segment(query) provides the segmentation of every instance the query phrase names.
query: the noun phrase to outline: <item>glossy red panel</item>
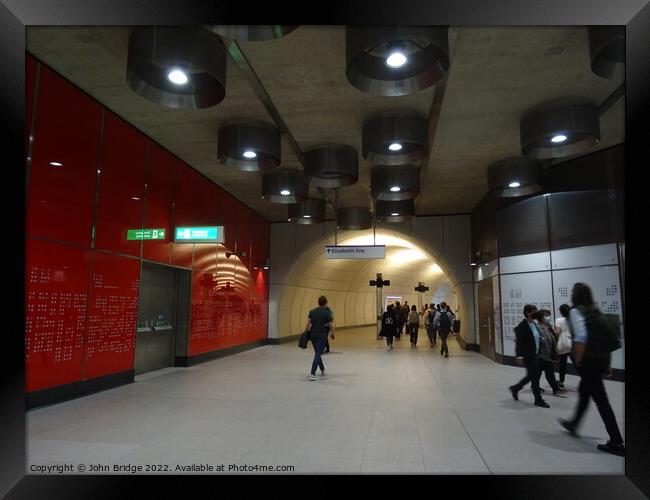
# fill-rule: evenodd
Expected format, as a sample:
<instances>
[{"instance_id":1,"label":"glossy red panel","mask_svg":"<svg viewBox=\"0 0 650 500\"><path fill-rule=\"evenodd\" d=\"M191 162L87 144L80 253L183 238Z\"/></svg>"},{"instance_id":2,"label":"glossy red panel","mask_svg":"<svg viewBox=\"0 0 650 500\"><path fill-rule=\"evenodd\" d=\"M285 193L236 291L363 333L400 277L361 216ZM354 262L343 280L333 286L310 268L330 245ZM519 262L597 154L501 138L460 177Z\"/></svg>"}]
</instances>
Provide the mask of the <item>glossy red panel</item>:
<instances>
[{"instance_id":1,"label":"glossy red panel","mask_svg":"<svg viewBox=\"0 0 650 500\"><path fill-rule=\"evenodd\" d=\"M164 240L152 240L143 242L143 259L169 264L170 260L172 233L173 229L172 222L172 213L174 190L174 166L176 161L170 154L155 143L149 142L150 146L146 174L147 189L144 224L145 228L166 228L169 236Z\"/></svg>"},{"instance_id":2,"label":"glossy red panel","mask_svg":"<svg viewBox=\"0 0 650 500\"><path fill-rule=\"evenodd\" d=\"M209 226L220 225L218 213L218 201L219 191L216 185L208 179L199 175L194 178L195 184L194 224L198 226Z\"/></svg>"},{"instance_id":3,"label":"glossy red panel","mask_svg":"<svg viewBox=\"0 0 650 500\"><path fill-rule=\"evenodd\" d=\"M216 273L217 265L217 249L218 245L214 244L194 244L194 256L193 269L197 271L203 272Z\"/></svg>"},{"instance_id":4,"label":"glossy red panel","mask_svg":"<svg viewBox=\"0 0 650 500\"><path fill-rule=\"evenodd\" d=\"M178 160L175 160L174 165L175 170L174 209L174 227L195 225L194 210L199 174L192 168ZM181 243L179 244L172 244L171 255L171 262L173 265L192 268L193 244Z\"/></svg>"},{"instance_id":5,"label":"glossy red panel","mask_svg":"<svg viewBox=\"0 0 650 500\"><path fill-rule=\"evenodd\" d=\"M80 380L83 342L86 320L89 262L88 252L79 248L27 238L26 245L26 322L25 327L26 349L26 388L28 392L73 382Z\"/></svg>"},{"instance_id":6,"label":"glossy red panel","mask_svg":"<svg viewBox=\"0 0 650 500\"><path fill-rule=\"evenodd\" d=\"M35 91L35 84L37 68L37 64L34 58L30 55L26 53L25 84L26 85L25 92L25 146L27 151L29 137L33 110L33 103Z\"/></svg>"},{"instance_id":7,"label":"glossy red panel","mask_svg":"<svg viewBox=\"0 0 650 500\"><path fill-rule=\"evenodd\" d=\"M96 231L96 247L134 256L140 256L142 241L127 241L127 230L143 228L144 186L146 141L145 136L110 112L105 112L101 156L101 174L99 186L99 198ZM147 227L163 228L166 226L144 226Z\"/></svg>"},{"instance_id":8,"label":"glossy red panel","mask_svg":"<svg viewBox=\"0 0 650 500\"><path fill-rule=\"evenodd\" d=\"M225 331L222 324L222 304L215 290L214 278L212 273L204 273L194 271L192 279L191 320L189 342L189 354L194 355L215 350L226 346L228 342L224 335Z\"/></svg>"},{"instance_id":9,"label":"glossy red panel","mask_svg":"<svg viewBox=\"0 0 650 500\"><path fill-rule=\"evenodd\" d=\"M101 109L95 102L48 69L41 65L38 105L34 134L34 139L28 197L27 224L28 234L90 246L94 206L100 133ZM50 162L61 163L63 166L52 166Z\"/></svg>"},{"instance_id":10,"label":"glossy red panel","mask_svg":"<svg viewBox=\"0 0 650 500\"><path fill-rule=\"evenodd\" d=\"M84 352L83 379L88 379L104 375L133 369L140 272L140 260L98 252L94 252L93 257L90 296L88 311L88 327Z\"/></svg>"}]
</instances>

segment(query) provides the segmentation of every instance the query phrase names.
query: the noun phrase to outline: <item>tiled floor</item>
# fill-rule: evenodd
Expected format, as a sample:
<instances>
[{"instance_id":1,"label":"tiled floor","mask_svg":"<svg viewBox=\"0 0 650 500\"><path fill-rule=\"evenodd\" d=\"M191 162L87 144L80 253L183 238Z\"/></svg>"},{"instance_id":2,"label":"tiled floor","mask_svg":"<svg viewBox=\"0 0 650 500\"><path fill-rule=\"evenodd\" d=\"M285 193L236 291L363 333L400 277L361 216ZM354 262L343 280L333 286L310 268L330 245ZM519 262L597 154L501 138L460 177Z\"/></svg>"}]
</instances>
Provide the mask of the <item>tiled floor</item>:
<instances>
[{"instance_id":1,"label":"tiled floor","mask_svg":"<svg viewBox=\"0 0 650 500\"><path fill-rule=\"evenodd\" d=\"M173 472L176 465L223 464L227 473L229 465L293 465L296 473L340 473L547 474L551 473L624 474L624 459L598 451L595 444L606 441L606 431L592 402L580 432L582 438L572 438L561 429L555 419L571 415L576 402L577 377L567 376L568 399L545 396L551 409L534 408L530 388L522 391L518 402L513 401L507 388L524 376L524 369L499 365L477 353L462 351L454 340L450 340L450 357L445 359L425 342L413 349L404 336L392 352L386 352L384 341L376 341L373 328L341 331L332 345L333 352L324 357L328 378L307 381L313 350L300 350L294 343L260 348L189 368L171 368L139 376L136 383L28 412L28 466L63 464L106 464L112 474L114 465L168 465ZM606 381L606 388L623 433L624 384Z\"/></svg>"}]
</instances>

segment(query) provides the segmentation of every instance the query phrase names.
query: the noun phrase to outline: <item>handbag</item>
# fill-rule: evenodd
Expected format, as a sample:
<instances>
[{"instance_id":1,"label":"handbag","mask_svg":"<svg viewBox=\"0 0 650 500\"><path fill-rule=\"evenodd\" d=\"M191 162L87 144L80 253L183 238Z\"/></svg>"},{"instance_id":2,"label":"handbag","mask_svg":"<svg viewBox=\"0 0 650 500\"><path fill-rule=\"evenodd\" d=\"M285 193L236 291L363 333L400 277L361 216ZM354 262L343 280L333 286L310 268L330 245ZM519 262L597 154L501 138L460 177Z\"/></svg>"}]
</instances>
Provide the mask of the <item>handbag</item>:
<instances>
[{"instance_id":1,"label":"handbag","mask_svg":"<svg viewBox=\"0 0 650 500\"><path fill-rule=\"evenodd\" d=\"M571 337L569 333L564 330L560 335L557 344L557 351L560 355L569 353L572 349L572 341Z\"/></svg>"},{"instance_id":2,"label":"handbag","mask_svg":"<svg viewBox=\"0 0 650 500\"><path fill-rule=\"evenodd\" d=\"M311 340L310 337L310 333L309 331L305 331L300 335L298 343L299 348L303 349L307 349L308 341Z\"/></svg>"}]
</instances>

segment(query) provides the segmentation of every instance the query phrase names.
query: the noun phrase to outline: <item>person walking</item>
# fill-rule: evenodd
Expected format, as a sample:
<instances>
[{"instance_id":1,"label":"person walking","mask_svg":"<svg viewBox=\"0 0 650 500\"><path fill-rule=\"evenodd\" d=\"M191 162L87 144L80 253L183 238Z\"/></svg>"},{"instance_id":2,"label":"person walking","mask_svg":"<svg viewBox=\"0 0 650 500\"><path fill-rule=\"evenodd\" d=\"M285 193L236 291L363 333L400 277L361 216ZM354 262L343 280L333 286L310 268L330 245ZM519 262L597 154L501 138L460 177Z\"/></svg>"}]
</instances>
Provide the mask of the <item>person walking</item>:
<instances>
[{"instance_id":1,"label":"person walking","mask_svg":"<svg viewBox=\"0 0 650 500\"><path fill-rule=\"evenodd\" d=\"M329 327L327 327L326 330L325 349L324 348L323 354L327 354L330 353L330 346L328 338L329 331ZM332 316L332 324L333 322L333 313L330 307L328 305L327 308L328 310Z\"/></svg>"},{"instance_id":2,"label":"person walking","mask_svg":"<svg viewBox=\"0 0 650 500\"><path fill-rule=\"evenodd\" d=\"M579 399L573 418L569 420L560 419L560 423L570 434L574 436L588 406L590 398L593 398L610 439L607 443L596 445L599 450L621 456L625 456L625 446L615 416L608 399L603 382L603 376L610 377L612 373L611 366L611 351L599 345L598 338L604 321L601 317L601 313L594 303L590 288L582 283L576 283L573 288L572 295L573 308L569 311L569 322L573 335L573 354L581 379L579 386Z\"/></svg>"},{"instance_id":3,"label":"person walking","mask_svg":"<svg viewBox=\"0 0 650 500\"><path fill-rule=\"evenodd\" d=\"M434 326L434 322L436 314L435 304L431 303L428 311L425 324L427 329L427 333L430 343L430 347L433 348L436 344L436 331Z\"/></svg>"},{"instance_id":4,"label":"person walking","mask_svg":"<svg viewBox=\"0 0 650 500\"><path fill-rule=\"evenodd\" d=\"M540 369L540 379L543 373L553 392L553 396L564 397L559 395L561 391L555 377L553 363L558 361L557 347L555 337L550 325L551 317L551 312L548 310L540 310L535 312L532 316L538 327L540 334L540 342L538 354L538 361Z\"/></svg>"},{"instance_id":5,"label":"person walking","mask_svg":"<svg viewBox=\"0 0 650 500\"><path fill-rule=\"evenodd\" d=\"M555 331L558 337L557 346L559 361L559 380L558 385L562 391L565 389L564 384L568 357L570 358L575 367L575 360L572 353L572 339L570 330L567 321L569 315L570 307L566 304L562 304L559 309L561 317L557 318L555 324Z\"/></svg>"},{"instance_id":6,"label":"person walking","mask_svg":"<svg viewBox=\"0 0 650 500\"><path fill-rule=\"evenodd\" d=\"M534 305L526 304L523 310L524 318L514 330L516 346L515 348L517 364L525 366L528 374L516 384L509 387L511 393L514 400L518 401L518 392L529 382L531 382L534 399L534 405L545 408L549 408L549 405L542 399L539 385L540 373L537 353L539 352L540 340L540 333L536 325L533 320L532 315L537 309Z\"/></svg>"},{"instance_id":7,"label":"person walking","mask_svg":"<svg viewBox=\"0 0 650 500\"><path fill-rule=\"evenodd\" d=\"M438 334L441 340L441 349L440 354L447 358L449 357L447 342L447 338L451 330L451 318L447 311L447 304L444 302L440 302L440 310L437 314L434 320L434 325L437 329Z\"/></svg>"},{"instance_id":8,"label":"person walking","mask_svg":"<svg viewBox=\"0 0 650 500\"><path fill-rule=\"evenodd\" d=\"M387 347L387 351L391 351L393 347L393 338L397 332L397 322L395 308L393 304L389 304L386 311L382 317L382 327L379 335L386 339Z\"/></svg>"},{"instance_id":9,"label":"person walking","mask_svg":"<svg viewBox=\"0 0 650 500\"><path fill-rule=\"evenodd\" d=\"M321 357L326 345L328 330L332 339L335 339L333 328L333 318L331 312L327 306L327 299L324 295L318 298L318 307L311 310L308 315L308 319L305 327L305 331L309 331L312 344L315 352L311 370L309 377L311 381L316 380L316 370L318 366L321 371L321 376L325 377L325 368Z\"/></svg>"},{"instance_id":10,"label":"person walking","mask_svg":"<svg viewBox=\"0 0 650 500\"><path fill-rule=\"evenodd\" d=\"M417 311L417 306L413 305L409 314L408 319L410 339L411 345L415 347L417 343L419 324L419 315Z\"/></svg>"},{"instance_id":11,"label":"person walking","mask_svg":"<svg viewBox=\"0 0 650 500\"><path fill-rule=\"evenodd\" d=\"M404 315L402 306L398 300L394 306L393 310L395 315L397 332L396 330L395 337L400 340L406 318Z\"/></svg>"}]
</instances>

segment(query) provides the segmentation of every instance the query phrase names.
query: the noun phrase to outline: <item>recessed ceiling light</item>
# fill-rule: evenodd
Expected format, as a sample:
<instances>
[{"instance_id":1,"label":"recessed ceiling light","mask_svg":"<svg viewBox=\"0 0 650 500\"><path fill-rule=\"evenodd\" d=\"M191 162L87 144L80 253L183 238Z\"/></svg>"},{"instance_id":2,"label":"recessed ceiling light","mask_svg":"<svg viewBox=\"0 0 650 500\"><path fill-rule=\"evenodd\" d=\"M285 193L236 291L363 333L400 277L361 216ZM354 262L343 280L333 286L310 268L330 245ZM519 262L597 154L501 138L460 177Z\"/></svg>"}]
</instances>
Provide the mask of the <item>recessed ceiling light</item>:
<instances>
[{"instance_id":1,"label":"recessed ceiling light","mask_svg":"<svg viewBox=\"0 0 650 500\"><path fill-rule=\"evenodd\" d=\"M186 73L178 68L174 68L168 72L167 78L173 83L177 85L184 85L188 83L189 79Z\"/></svg>"},{"instance_id":2,"label":"recessed ceiling light","mask_svg":"<svg viewBox=\"0 0 650 500\"><path fill-rule=\"evenodd\" d=\"M565 141L566 139L567 141L567 136L562 134L559 134L552 137L551 142L556 143L560 143Z\"/></svg>"},{"instance_id":3,"label":"recessed ceiling light","mask_svg":"<svg viewBox=\"0 0 650 500\"><path fill-rule=\"evenodd\" d=\"M398 192L400 191L400 187L396 186L394 186L390 188L390 191L393 192Z\"/></svg>"},{"instance_id":4,"label":"recessed ceiling light","mask_svg":"<svg viewBox=\"0 0 650 500\"><path fill-rule=\"evenodd\" d=\"M256 158L257 154L253 151L251 150L245 150L243 154L244 157L247 158L251 159Z\"/></svg>"},{"instance_id":5,"label":"recessed ceiling light","mask_svg":"<svg viewBox=\"0 0 650 500\"><path fill-rule=\"evenodd\" d=\"M471 266L476 266L476 263L470 263Z\"/></svg>"},{"instance_id":6,"label":"recessed ceiling light","mask_svg":"<svg viewBox=\"0 0 650 500\"><path fill-rule=\"evenodd\" d=\"M399 216L399 213L395 212L394 212L389 215L393 216Z\"/></svg>"},{"instance_id":7,"label":"recessed ceiling light","mask_svg":"<svg viewBox=\"0 0 650 500\"><path fill-rule=\"evenodd\" d=\"M283 196L288 196L292 193L289 190L285 189L284 189L279 193Z\"/></svg>"},{"instance_id":8,"label":"recessed ceiling light","mask_svg":"<svg viewBox=\"0 0 650 500\"><path fill-rule=\"evenodd\" d=\"M265 265L263 269L267 270L270 268L266 266Z\"/></svg>"},{"instance_id":9,"label":"recessed ceiling light","mask_svg":"<svg viewBox=\"0 0 650 500\"><path fill-rule=\"evenodd\" d=\"M63 164L59 162L54 162L54 161L49 163L50 165L55 167L59 167L63 166Z\"/></svg>"},{"instance_id":10,"label":"recessed ceiling light","mask_svg":"<svg viewBox=\"0 0 650 500\"><path fill-rule=\"evenodd\" d=\"M403 66L407 63L408 59L403 53L399 51L395 51L390 54L386 59L386 65L392 68L398 68Z\"/></svg>"},{"instance_id":11,"label":"recessed ceiling light","mask_svg":"<svg viewBox=\"0 0 650 500\"><path fill-rule=\"evenodd\" d=\"M388 149L392 151L399 151L402 149L402 145L399 143L393 143L389 145Z\"/></svg>"},{"instance_id":12,"label":"recessed ceiling light","mask_svg":"<svg viewBox=\"0 0 650 500\"><path fill-rule=\"evenodd\" d=\"M311 218L311 215L308 215L306 214L302 216L305 218Z\"/></svg>"},{"instance_id":13,"label":"recessed ceiling light","mask_svg":"<svg viewBox=\"0 0 650 500\"><path fill-rule=\"evenodd\" d=\"M133 200L140 201L141 199L141 198L133 196L133 197L130 198Z\"/></svg>"},{"instance_id":14,"label":"recessed ceiling light","mask_svg":"<svg viewBox=\"0 0 650 500\"><path fill-rule=\"evenodd\" d=\"M508 184L510 185L507 185L511 188L516 188L520 187L521 184L519 182L515 181Z\"/></svg>"}]
</instances>

